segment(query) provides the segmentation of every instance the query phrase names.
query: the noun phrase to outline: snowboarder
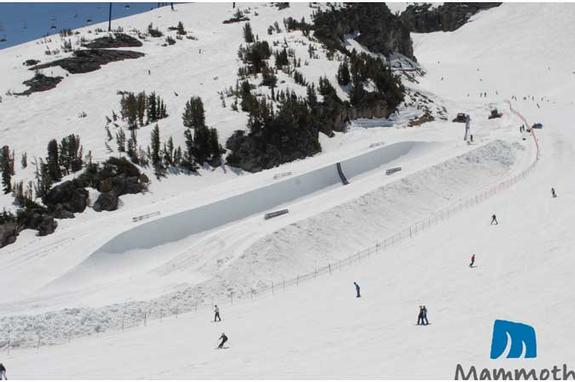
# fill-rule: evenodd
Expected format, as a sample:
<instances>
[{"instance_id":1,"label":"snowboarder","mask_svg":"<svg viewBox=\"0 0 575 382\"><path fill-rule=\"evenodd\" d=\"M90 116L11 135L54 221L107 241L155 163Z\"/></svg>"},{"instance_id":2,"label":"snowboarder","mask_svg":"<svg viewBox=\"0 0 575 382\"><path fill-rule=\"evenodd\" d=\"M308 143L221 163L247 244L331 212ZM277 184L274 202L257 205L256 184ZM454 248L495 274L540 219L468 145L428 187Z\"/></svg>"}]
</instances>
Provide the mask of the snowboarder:
<instances>
[{"instance_id":1,"label":"snowboarder","mask_svg":"<svg viewBox=\"0 0 575 382\"><path fill-rule=\"evenodd\" d=\"M358 284L356 283L358 282L354 282L354 284L356 291L356 298L360 298L361 297L360 292L360 288Z\"/></svg>"},{"instance_id":2,"label":"snowboarder","mask_svg":"<svg viewBox=\"0 0 575 382\"><path fill-rule=\"evenodd\" d=\"M497 225L498 223L495 213L494 215L493 213L492 218L490 225L494 225L493 224Z\"/></svg>"},{"instance_id":3,"label":"snowboarder","mask_svg":"<svg viewBox=\"0 0 575 382\"><path fill-rule=\"evenodd\" d=\"M224 345L228 340L228 337L224 334L226 333L222 333L222 334L219 339L222 342L218 345L218 349L222 349Z\"/></svg>"},{"instance_id":4,"label":"snowboarder","mask_svg":"<svg viewBox=\"0 0 575 382\"><path fill-rule=\"evenodd\" d=\"M419 310L418 319L417 325L422 325L423 323L423 306L419 306Z\"/></svg>"},{"instance_id":5,"label":"snowboarder","mask_svg":"<svg viewBox=\"0 0 575 382\"><path fill-rule=\"evenodd\" d=\"M551 189L552 197L555 198L557 197L555 189L552 187Z\"/></svg>"},{"instance_id":6,"label":"snowboarder","mask_svg":"<svg viewBox=\"0 0 575 382\"><path fill-rule=\"evenodd\" d=\"M1 363L0 364L0 380L8 380L8 379L6 375L6 370L5 366Z\"/></svg>"},{"instance_id":7,"label":"snowboarder","mask_svg":"<svg viewBox=\"0 0 575 382\"><path fill-rule=\"evenodd\" d=\"M219 307L216 305L214 305L214 311L215 315L214 318L214 322L219 321L221 321L220 313L219 311Z\"/></svg>"},{"instance_id":8,"label":"snowboarder","mask_svg":"<svg viewBox=\"0 0 575 382\"><path fill-rule=\"evenodd\" d=\"M470 261L469 267L473 268L475 261L475 254L473 254L471 258L471 263Z\"/></svg>"},{"instance_id":9,"label":"snowboarder","mask_svg":"<svg viewBox=\"0 0 575 382\"><path fill-rule=\"evenodd\" d=\"M424 325L428 325L429 323L427 317L427 310L426 306L423 306L422 309L422 324Z\"/></svg>"}]
</instances>

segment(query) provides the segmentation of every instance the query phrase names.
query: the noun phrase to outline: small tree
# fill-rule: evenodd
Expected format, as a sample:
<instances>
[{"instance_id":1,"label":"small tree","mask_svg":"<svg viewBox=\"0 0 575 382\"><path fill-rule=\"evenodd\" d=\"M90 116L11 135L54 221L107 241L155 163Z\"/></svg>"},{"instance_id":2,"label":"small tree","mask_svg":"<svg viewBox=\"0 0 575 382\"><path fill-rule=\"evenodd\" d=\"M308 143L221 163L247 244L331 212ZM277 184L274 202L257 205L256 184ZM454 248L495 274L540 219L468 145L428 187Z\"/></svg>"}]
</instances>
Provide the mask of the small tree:
<instances>
[{"instance_id":1,"label":"small tree","mask_svg":"<svg viewBox=\"0 0 575 382\"><path fill-rule=\"evenodd\" d=\"M350 82L351 81L350 74L347 62L342 62L344 63L341 63L338 69L337 75L337 79L338 83L342 86L347 86Z\"/></svg>"},{"instance_id":2,"label":"small tree","mask_svg":"<svg viewBox=\"0 0 575 382\"><path fill-rule=\"evenodd\" d=\"M250 23L246 23L243 28L243 33L245 42L248 43L253 43L255 39L254 38L254 37Z\"/></svg>"},{"instance_id":3,"label":"small tree","mask_svg":"<svg viewBox=\"0 0 575 382\"><path fill-rule=\"evenodd\" d=\"M177 34L182 35L186 35L186 32L183 24L180 20L177 25Z\"/></svg>"},{"instance_id":4,"label":"small tree","mask_svg":"<svg viewBox=\"0 0 575 382\"><path fill-rule=\"evenodd\" d=\"M116 140L119 152L125 152L126 150L126 137L123 129L119 129L121 130L117 133L116 134Z\"/></svg>"},{"instance_id":5,"label":"small tree","mask_svg":"<svg viewBox=\"0 0 575 382\"><path fill-rule=\"evenodd\" d=\"M184 112L182 116L184 126L190 128L194 128L205 126L205 113L203 103L200 97L193 97L186 103Z\"/></svg>"},{"instance_id":6,"label":"small tree","mask_svg":"<svg viewBox=\"0 0 575 382\"><path fill-rule=\"evenodd\" d=\"M156 124L153 129L151 135L151 154L152 162L154 166L158 166L161 162L160 153L160 145L161 147L159 128L158 124Z\"/></svg>"},{"instance_id":7,"label":"small tree","mask_svg":"<svg viewBox=\"0 0 575 382\"><path fill-rule=\"evenodd\" d=\"M47 165L50 176L52 180L57 181L61 180L62 174L60 167L59 154L58 144L56 140L52 139L49 143L47 148L48 154L47 159Z\"/></svg>"}]
</instances>

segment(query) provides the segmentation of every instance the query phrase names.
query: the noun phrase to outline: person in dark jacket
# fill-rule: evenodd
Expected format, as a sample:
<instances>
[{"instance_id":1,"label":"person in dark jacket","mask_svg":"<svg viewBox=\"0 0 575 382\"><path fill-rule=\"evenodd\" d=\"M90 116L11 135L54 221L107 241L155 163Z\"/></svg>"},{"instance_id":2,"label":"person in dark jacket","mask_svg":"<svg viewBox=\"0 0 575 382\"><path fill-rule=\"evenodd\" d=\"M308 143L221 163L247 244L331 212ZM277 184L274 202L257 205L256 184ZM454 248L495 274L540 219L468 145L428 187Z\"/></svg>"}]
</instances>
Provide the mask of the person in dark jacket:
<instances>
[{"instance_id":1,"label":"person in dark jacket","mask_svg":"<svg viewBox=\"0 0 575 382\"><path fill-rule=\"evenodd\" d=\"M356 283L358 282L354 282L354 284L356 291L356 298L357 298L361 297L360 292L360 288L358 284Z\"/></svg>"},{"instance_id":2,"label":"person in dark jacket","mask_svg":"<svg viewBox=\"0 0 575 382\"><path fill-rule=\"evenodd\" d=\"M8 380L8 379L6 375L6 370L5 366L1 363L0 364L0 380Z\"/></svg>"},{"instance_id":3,"label":"person in dark jacket","mask_svg":"<svg viewBox=\"0 0 575 382\"><path fill-rule=\"evenodd\" d=\"M427 310L426 306L423 306L422 309L422 324L424 325L428 325L429 323L427 317Z\"/></svg>"},{"instance_id":4,"label":"person in dark jacket","mask_svg":"<svg viewBox=\"0 0 575 382\"><path fill-rule=\"evenodd\" d=\"M214 322L219 321L221 321L220 312L219 313L219 308L216 304L214 307L214 311L215 315L214 318Z\"/></svg>"},{"instance_id":5,"label":"person in dark jacket","mask_svg":"<svg viewBox=\"0 0 575 382\"><path fill-rule=\"evenodd\" d=\"M552 187L551 189L552 197L555 198L557 197L555 189Z\"/></svg>"},{"instance_id":6,"label":"person in dark jacket","mask_svg":"<svg viewBox=\"0 0 575 382\"><path fill-rule=\"evenodd\" d=\"M423 306L419 306L419 310L418 319L417 325L422 325L423 323Z\"/></svg>"},{"instance_id":7,"label":"person in dark jacket","mask_svg":"<svg viewBox=\"0 0 575 382\"><path fill-rule=\"evenodd\" d=\"M222 333L222 334L219 339L221 342L218 346L219 349L222 349L224 345L228 340L228 337L224 334L226 333Z\"/></svg>"},{"instance_id":8,"label":"person in dark jacket","mask_svg":"<svg viewBox=\"0 0 575 382\"><path fill-rule=\"evenodd\" d=\"M473 254L471 258L471 263L470 261L469 267L473 267L475 262L475 254Z\"/></svg>"},{"instance_id":9,"label":"person in dark jacket","mask_svg":"<svg viewBox=\"0 0 575 382\"><path fill-rule=\"evenodd\" d=\"M490 225L494 225L493 224L497 225L498 223L495 213L494 215L493 213L492 218Z\"/></svg>"}]
</instances>

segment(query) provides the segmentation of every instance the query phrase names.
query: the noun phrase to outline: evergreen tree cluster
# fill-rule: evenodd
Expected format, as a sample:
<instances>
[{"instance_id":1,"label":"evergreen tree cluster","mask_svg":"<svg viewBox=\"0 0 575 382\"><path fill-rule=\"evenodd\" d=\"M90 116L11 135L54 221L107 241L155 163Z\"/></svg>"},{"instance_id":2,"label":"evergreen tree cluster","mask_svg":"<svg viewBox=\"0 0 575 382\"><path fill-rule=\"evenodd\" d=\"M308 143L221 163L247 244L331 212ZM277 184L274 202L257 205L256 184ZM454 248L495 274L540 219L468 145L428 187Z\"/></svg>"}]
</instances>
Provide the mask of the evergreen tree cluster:
<instances>
[{"instance_id":1,"label":"evergreen tree cluster","mask_svg":"<svg viewBox=\"0 0 575 382\"><path fill-rule=\"evenodd\" d=\"M304 158L322 151L319 141L319 122L307 100L297 97L294 92L278 92L279 109L274 113L274 107L264 99L260 100L256 98L249 113L248 127L249 131L247 135L242 131L238 131L228 140L227 145L231 152L227 159L228 164L242 168L248 171L258 171L276 166L282 163Z\"/></svg>"},{"instance_id":2,"label":"evergreen tree cluster","mask_svg":"<svg viewBox=\"0 0 575 382\"><path fill-rule=\"evenodd\" d=\"M46 194L50 189L53 183L62 180L63 176L79 171L83 168L83 149L80 142L80 136L72 134L62 139L59 145L56 139L50 140L47 146L47 155L45 161L41 159L37 164L36 171L36 195L40 197Z\"/></svg>"},{"instance_id":3,"label":"evergreen tree cluster","mask_svg":"<svg viewBox=\"0 0 575 382\"><path fill-rule=\"evenodd\" d=\"M297 21L297 20L291 17L288 17L283 19L283 23L286 31L289 32L297 30L301 30L305 36L309 36L309 31L313 29L312 25L306 23L305 18L302 17L301 21Z\"/></svg>"},{"instance_id":4,"label":"evergreen tree cluster","mask_svg":"<svg viewBox=\"0 0 575 382\"><path fill-rule=\"evenodd\" d=\"M346 3L344 7L339 8L333 7L315 12L313 16L313 23L314 37L321 41L330 51L338 50L347 55L347 51L342 42L345 35L358 34L356 40L371 51L388 55L395 51L400 53L410 58L414 58L413 49L408 27L400 20L399 16L392 14L386 4L382 3ZM306 27L297 25L295 29L301 29Z\"/></svg>"},{"instance_id":5,"label":"evergreen tree cluster","mask_svg":"<svg viewBox=\"0 0 575 382\"><path fill-rule=\"evenodd\" d=\"M231 152L226 159L230 165L239 167L247 171L258 171L276 166L283 163L313 155L321 151L319 140L319 131L331 132L335 120L346 112L347 105L338 98L335 90L326 78L320 78L320 90L323 100L319 102L314 85L307 85L307 98L298 97L293 91L280 90L273 99L259 98L251 93L251 87L248 81L242 82L240 92L242 110L248 111L248 134L239 130L235 132L225 145ZM280 105L275 106L274 101Z\"/></svg>"},{"instance_id":6,"label":"evergreen tree cluster","mask_svg":"<svg viewBox=\"0 0 575 382\"><path fill-rule=\"evenodd\" d=\"M263 70L268 67L267 61L271 56L272 52L267 41L258 41L244 47L243 45L239 47L238 56L242 61L242 62L247 65L247 74L255 74L262 73Z\"/></svg>"},{"instance_id":7,"label":"evergreen tree cluster","mask_svg":"<svg viewBox=\"0 0 575 382\"><path fill-rule=\"evenodd\" d=\"M350 67L352 87L350 91L350 103L354 106L362 107L374 102L384 101L390 110L394 110L400 105L404 98L404 94L405 90L399 78L393 74L390 67L380 58L375 58L365 53L357 54L353 51L350 58ZM375 90L371 92L365 91L365 85L369 81L375 85ZM342 65L346 65L345 61Z\"/></svg>"},{"instance_id":8,"label":"evergreen tree cluster","mask_svg":"<svg viewBox=\"0 0 575 382\"><path fill-rule=\"evenodd\" d=\"M141 92L137 94L130 92L123 92L121 102L120 100L121 112L121 118L126 121L127 121L129 129L135 129L155 122L168 116L165 104L161 97L153 92L147 96L145 92Z\"/></svg>"},{"instance_id":9,"label":"evergreen tree cluster","mask_svg":"<svg viewBox=\"0 0 575 382\"><path fill-rule=\"evenodd\" d=\"M131 131L132 135L127 143L127 150L124 146L126 137L123 130L118 131L117 140L119 151L126 150L131 162L145 166L151 164L154 168L157 176L162 176L167 168L184 169L188 171L196 171L200 165L206 162L213 166L221 164L221 156L224 151L219 143L217 130L206 125L204 106L201 97L192 97L186 103L182 118L182 122L186 128L184 132L185 144L184 149L175 146L171 135L167 140L161 141L160 126L156 123L151 132L150 144L145 151L140 149L138 145L135 130Z\"/></svg>"},{"instance_id":10,"label":"evergreen tree cluster","mask_svg":"<svg viewBox=\"0 0 575 382\"><path fill-rule=\"evenodd\" d=\"M163 36L163 34L159 29L155 28L154 28L152 23L151 22L148 26L148 34L152 37L158 38Z\"/></svg>"},{"instance_id":11,"label":"evergreen tree cluster","mask_svg":"<svg viewBox=\"0 0 575 382\"><path fill-rule=\"evenodd\" d=\"M216 128L208 128L205 123L205 115L203 103L200 97L192 97L187 103L182 117L184 126L188 128L185 133L186 143L186 149L184 157L188 165L195 162L201 164L205 162L216 164L220 163L221 155L224 151L219 143L218 134Z\"/></svg>"}]
</instances>

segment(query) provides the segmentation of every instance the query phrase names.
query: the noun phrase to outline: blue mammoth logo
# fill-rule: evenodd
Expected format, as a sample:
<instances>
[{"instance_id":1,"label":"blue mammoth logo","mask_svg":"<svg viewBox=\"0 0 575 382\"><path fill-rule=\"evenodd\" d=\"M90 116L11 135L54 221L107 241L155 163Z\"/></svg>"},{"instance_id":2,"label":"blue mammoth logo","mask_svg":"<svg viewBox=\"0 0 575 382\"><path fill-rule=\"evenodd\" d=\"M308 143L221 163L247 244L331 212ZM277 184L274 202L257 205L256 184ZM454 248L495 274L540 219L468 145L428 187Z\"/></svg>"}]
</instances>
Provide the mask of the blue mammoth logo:
<instances>
[{"instance_id":1,"label":"blue mammoth logo","mask_svg":"<svg viewBox=\"0 0 575 382\"><path fill-rule=\"evenodd\" d=\"M495 360L501 356L507 347L509 338L511 344L506 358L520 358L522 354L526 358L535 358L537 355L536 335L533 327L525 324L502 320L495 320L493 328L493 332L490 357Z\"/></svg>"}]
</instances>

